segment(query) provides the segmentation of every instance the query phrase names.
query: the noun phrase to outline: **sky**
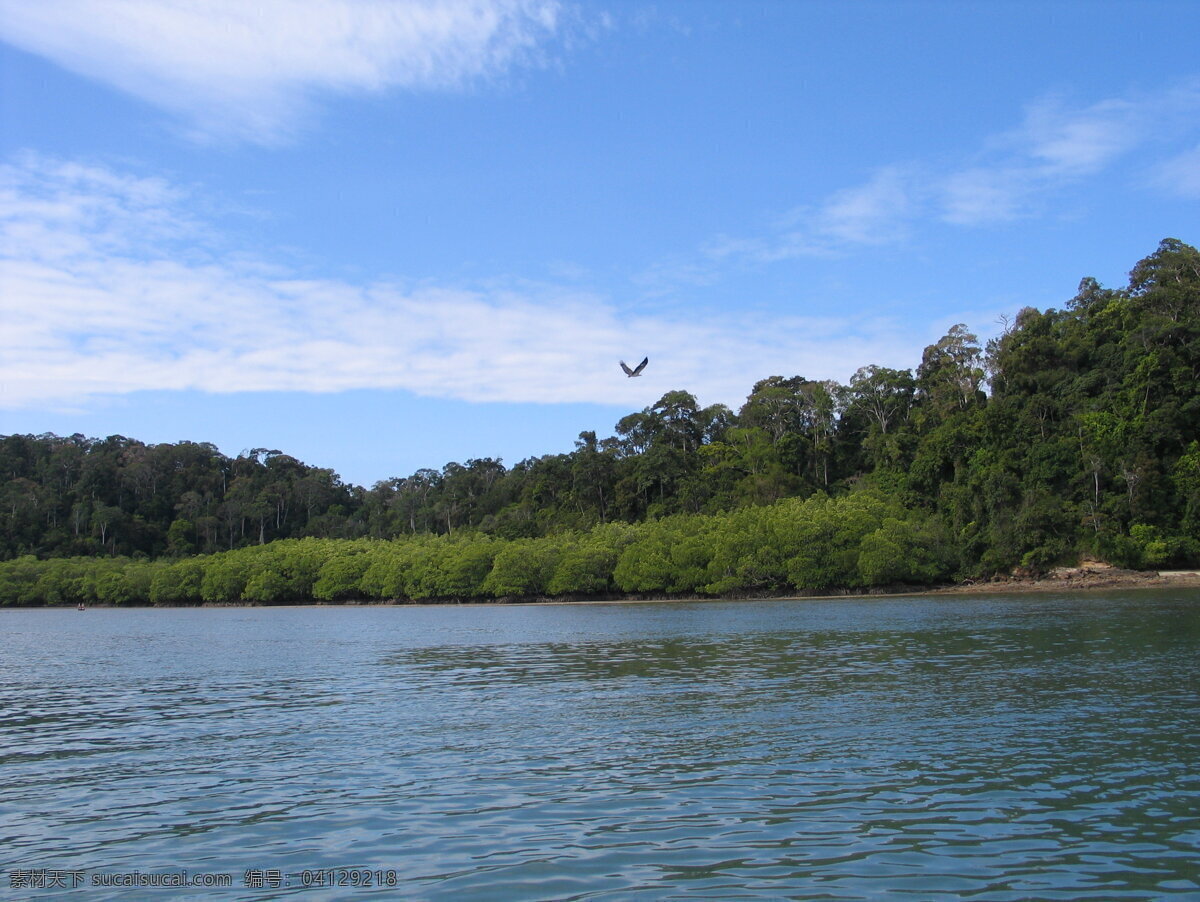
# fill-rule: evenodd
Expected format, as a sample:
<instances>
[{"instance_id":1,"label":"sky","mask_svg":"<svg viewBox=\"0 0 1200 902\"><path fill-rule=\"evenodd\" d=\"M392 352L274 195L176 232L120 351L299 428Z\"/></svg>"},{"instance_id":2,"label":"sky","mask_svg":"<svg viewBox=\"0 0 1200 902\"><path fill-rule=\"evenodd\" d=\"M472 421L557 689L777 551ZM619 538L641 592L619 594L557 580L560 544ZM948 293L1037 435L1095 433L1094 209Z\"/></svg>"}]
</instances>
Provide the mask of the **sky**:
<instances>
[{"instance_id":1,"label":"sky","mask_svg":"<svg viewBox=\"0 0 1200 902\"><path fill-rule=\"evenodd\" d=\"M862 365L916 368L923 349L961 322L986 341L1023 307L1063 307L1086 275L1112 288L1166 236L1200 244L1200 3L1186 2L698 0L255 0L0 0L0 434L121 435L147 442L209 441L230 457L255 448L277 449L361 486L470 458L520 459L571 450L581 430L612 436L617 420L678 389L737 410L756 381L774 375L845 381ZM617 364L649 356L644 375L628 380Z\"/></svg>"}]
</instances>

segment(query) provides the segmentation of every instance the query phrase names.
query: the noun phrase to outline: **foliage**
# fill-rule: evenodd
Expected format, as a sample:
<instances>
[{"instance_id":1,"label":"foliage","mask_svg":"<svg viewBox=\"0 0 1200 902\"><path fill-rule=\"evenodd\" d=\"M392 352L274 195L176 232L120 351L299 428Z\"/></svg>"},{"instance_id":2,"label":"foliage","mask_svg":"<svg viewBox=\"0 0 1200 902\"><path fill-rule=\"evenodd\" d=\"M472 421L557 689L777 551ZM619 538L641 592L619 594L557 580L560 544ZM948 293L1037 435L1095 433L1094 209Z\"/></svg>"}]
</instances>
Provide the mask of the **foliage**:
<instances>
[{"instance_id":1,"label":"foliage","mask_svg":"<svg viewBox=\"0 0 1200 902\"><path fill-rule=\"evenodd\" d=\"M383 481L368 489L345 485L336 474L262 447L229 459L208 443L148 445L123 437L0 435L0 604L186 603L443 599L622 592L716 594L928 582L959 574L985 575L1018 567L1041 569L1088 554L1137 568L1200 563L1200 252L1176 239L1167 239L1132 269L1127 288L1108 289L1087 277L1061 310L1024 308L986 348L961 324L926 349L915 371L865 365L845 385L793 375L761 378L736 412L677 390L619 421L611 438L582 432L572 452L525 459L510 467L486 456Z\"/></svg>"},{"instance_id":2,"label":"foliage","mask_svg":"<svg viewBox=\"0 0 1200 902\"><path fill-rule=\"evenodd\" d=\"M604 523L587 531L505 540L478 533L435 536L419 535L389 541L304 538L180 559L81 558L40 560L27 556L0 563L0 605L257 603L271 604L358 599L406 601L602 594L614 591L671 595L770 592L945 579L952 570L933 517L903 510L876 491L861 491L834 499L823 495L714 515L678 515L639 525Z\"/></svg>"}]
</instances>

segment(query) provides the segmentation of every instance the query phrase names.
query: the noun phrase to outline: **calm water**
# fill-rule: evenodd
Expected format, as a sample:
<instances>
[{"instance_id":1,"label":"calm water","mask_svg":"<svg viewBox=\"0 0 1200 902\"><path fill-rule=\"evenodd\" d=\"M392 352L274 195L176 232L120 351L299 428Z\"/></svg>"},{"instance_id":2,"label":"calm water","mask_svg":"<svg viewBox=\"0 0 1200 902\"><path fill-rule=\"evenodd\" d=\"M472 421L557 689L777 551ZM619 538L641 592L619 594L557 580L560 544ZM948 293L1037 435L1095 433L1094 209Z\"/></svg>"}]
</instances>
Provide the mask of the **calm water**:
<instances>
[{"instance_id":1,"label":"calm water","mask_svg":"<svg viewBox=\"0 0 1200 902\"><path fill-rule=\"evenodd\" d=\"M1110 595L563 606L0 611L0 898L49 898L65 891L16 887L22 879L77 880L88 899L358 899L900 898L1043 899L1200 898L1200 592L1144 592ZM116 875L182 872L232 876L230 889L106 889L93 883ZM303 886L329 879L317 868L379 869L373 889Z\"/></svg>"}]
</instances>

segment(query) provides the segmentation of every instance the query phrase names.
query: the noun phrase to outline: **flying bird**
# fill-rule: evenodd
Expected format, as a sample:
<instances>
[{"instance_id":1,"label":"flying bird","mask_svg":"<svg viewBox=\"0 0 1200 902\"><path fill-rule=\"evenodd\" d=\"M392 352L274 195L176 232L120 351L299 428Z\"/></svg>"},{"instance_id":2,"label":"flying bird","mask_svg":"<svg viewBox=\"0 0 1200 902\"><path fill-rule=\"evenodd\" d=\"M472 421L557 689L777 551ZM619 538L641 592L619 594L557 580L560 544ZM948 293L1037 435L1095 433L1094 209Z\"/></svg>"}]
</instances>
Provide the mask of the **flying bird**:
<instances>
[{"instance_id":1,"label":"flying bird","mask_svg":"<svg viewBox=\"0 0 1200 902\"><path fill-rule=\"evenodd\" d=\"M619 363L626 376L631 378L639 376L648 363L648 357L645 357L635 368L631 369L623 360Z\"/></svg>"}]
</instances>

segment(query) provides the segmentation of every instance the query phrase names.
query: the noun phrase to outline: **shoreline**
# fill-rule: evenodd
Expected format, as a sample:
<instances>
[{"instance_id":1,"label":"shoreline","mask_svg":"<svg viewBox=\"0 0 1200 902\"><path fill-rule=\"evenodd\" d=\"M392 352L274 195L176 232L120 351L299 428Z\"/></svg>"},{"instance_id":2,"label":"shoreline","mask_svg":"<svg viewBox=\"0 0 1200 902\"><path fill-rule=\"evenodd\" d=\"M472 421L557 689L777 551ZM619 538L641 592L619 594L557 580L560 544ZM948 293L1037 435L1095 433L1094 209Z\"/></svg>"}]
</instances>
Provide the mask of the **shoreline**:
<instances>
[{"instance_id":1,"label":"shoreline","mask_svg":"<svg viewBox=\"0 0 1200 902\"><path fill-rule=\"evenodd\" d=\"M994 577L990 580L980 581L969 580L951 587L933 589L932 594L995 594L1005 592L1035 593L1056 591L1133 588L1200 588L1200 570L1151 570L1145 571L1125 570L1097 564L1086 564L1078 567L1061 567L1039 576Z\"/></svg>"},{"instance_id":2,"label":"shoreline","mask_svg":"<svg viewBox=\"0 0 1200 902\"><path fill-rule=\"evenodd\" d=\"M290 604L267 604L248 602L214 602L195 605L130 605L88 604L85 609L197 608L346 607L534 606L547 605L677 603L741 600L842 600L926 596L968 595L1034 594L1068 591L1088 591L1112 589L1200 588L1200 570L1133 571L1098 565L1058 568L1040 576L999 576L986 580L927 586L891 586L806 593L746 594L719 596L624 595L504 597L487 600L458 600L454 599L306 601ZM57 605L24 605L2 606L0 610L74 610L75 604Z\"/></svg>"}]
</instances>

